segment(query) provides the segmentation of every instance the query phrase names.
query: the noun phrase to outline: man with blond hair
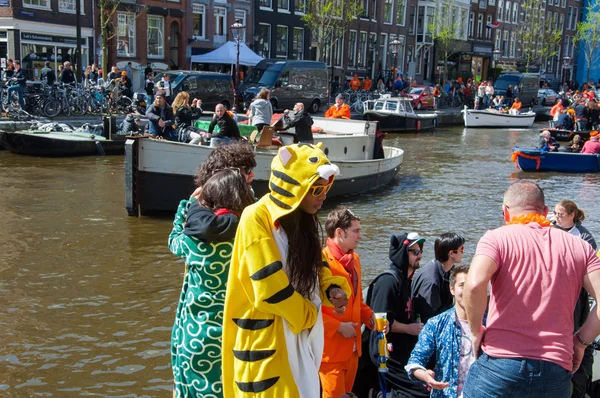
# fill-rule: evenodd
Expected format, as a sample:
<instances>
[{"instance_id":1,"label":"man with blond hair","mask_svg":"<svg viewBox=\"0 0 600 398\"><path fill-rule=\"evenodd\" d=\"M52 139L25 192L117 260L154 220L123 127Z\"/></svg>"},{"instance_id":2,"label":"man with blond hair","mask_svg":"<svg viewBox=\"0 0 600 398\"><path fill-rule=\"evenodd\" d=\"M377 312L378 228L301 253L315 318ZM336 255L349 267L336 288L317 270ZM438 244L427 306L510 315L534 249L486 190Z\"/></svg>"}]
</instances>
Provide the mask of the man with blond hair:
<instances>
[{"instance_id":1,"label":"man with blond hair","mask_svg":"<svg viewBox=\"0 0 600 398\"><path fill-rule=\"evenodd\" d=\"M524 180L512 184L505 193L502 208L506 225L486 233L479 242L467 278L464 295L474 353L479 354L480 347L484 350L469 371L463 392L465 398L494 397L521 397L550 398L569 397L571 393L571 373L578 369L585 349L600 333L600 319L598 307L591 311L587 320L573 336L573 314L582 286L597 300L600 295L600 262L590 244L581 239L551 226L546 217L548 212L543 191L536 183ZM486 306L487 286L491 281L491 291L486 328L481 325Z\"/></svg>"}]
</instances>

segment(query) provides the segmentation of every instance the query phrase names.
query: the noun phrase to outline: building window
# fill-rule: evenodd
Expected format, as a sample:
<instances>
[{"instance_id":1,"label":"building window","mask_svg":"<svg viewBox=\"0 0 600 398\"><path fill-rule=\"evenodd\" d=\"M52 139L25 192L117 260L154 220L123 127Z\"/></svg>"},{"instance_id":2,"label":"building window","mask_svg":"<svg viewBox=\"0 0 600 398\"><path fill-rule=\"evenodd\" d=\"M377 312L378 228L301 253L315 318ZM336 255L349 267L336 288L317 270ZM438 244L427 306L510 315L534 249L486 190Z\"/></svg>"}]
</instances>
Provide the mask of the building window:
<instances>
[{"instance_id":1,"label":"building window","mask_svg":"<svg viewBox=\"0 0 600 398\"><path fill-rule=\"evenodd\" d=\"M397 0L396 17L396 24L398 25L405 26L405 22L406 0Z\"/></svg>"},{"instance_id":2,"label":"building window","mask_svg":"<svg viewBox=\"0 0 600 398\"><path fill-rule=\"evenodd\" d=\"M491 40L492 29L488 26L492 23L492 15L487 15L486 23L486 30L485 39L487 40Z\"/></svg>"},{"instance_id":3,"label":"building window","mask_svg":"<svg viewBox=\"0 0 600 398\"><path fill-rule=\"evenodd\" d=\"M509 36L509 31L504 31L503 34L503 41L502 45L503 47L502 49L503 53L503 57L508 57L509 45L508 46Z\"/></svg>"},{"instance_id":4,"label":"building window","mask_svg":"<svg viewBox=\"0 0 600 398\"><path fill-rule=\"evenodd\" d=\"M259 4L261 8L273 9L272 8L272 0L260 0Z\"/></svg>"},{"instance_id":5,"label":"building window","mask_svg":"<svg viewBox=\"0 0 600 398\"><path fill-rule=\"evenodd\" d=\"M477 38L481 39L482 38L483 26L483 14L479 14L478 17L477 36Z\"/></svg>"},{"instance_id":6,"label":"building window","mask_svg":"<svg viewBox=\"0 0 600 398\"><path fill-rule=\"evenodd\" d=\"M193 36L204 39L205 35L205 5L200 4L196 3L193 3L192 14L192 24Z\"/></svg>"},{"instance_id":7,"label":"building window","mask_svg":"<svg viewBox=\"0 0 600 398\"><path fill-rule=\"evenodd\" d=\"M215 35L225 36L227 31L227 12L225 8L221 7L214 7L214 15L215 19L214 32Z\"/></svg>"},{"instance_id":8,"label":"building window","mask_svg":"<svg viewBox=\"0 0 600 398\"><path fill-rule=\"evenodd\" d=\"M495 39L494 50L500 50L501 48L501 35L502 31L498 29L496 29Z\"/></svg>"},{"instance_id":9,"label":"building window","mask_svg":"<svg viewBox=\"0 0 600 398\"><path fill-rule=\"evenodd\" d=\"M304 29L295 27L293 30L292 56L292 59L303 60L304 58Z\"/></svg>"},{"instance_id":10,"label":"building window","mask_svg":"<svg viewBox=\"0 0 600 398\"><path fill-rule=\"evenodd\" d=\"M148 15L147 19L148 29L147 35L148 41L148 57L153 58L164 58L164 21L163 17L151 15Z\"/></svg>"},{"instance_id":11,"label":"building window","mask_svg":"<svg viewBox=\"0 0 600 398\"><path fill-rule=\"evenodd\" d=\"M257 54L264 58L270 58L270 52L271 30L271 25L267 24L260 23L257 30L256 34L259 39L257 45Z\"/></svg>"},{"instance_id":12,"label":"building window","mask_svg":"<svg viewBox=\"0 0 600 398\"><path fill-rule=\"evenodd\" d=\"M408 34L410 35L414 34L416 19L416 6L412 5L410 7L410 16L409 21Z\"/></svg>"},{"instance_id":13,"label":"building window","mask_svg":"<svg viewBox=\"0 0 600 398\"><path fill-rule=\"evenodd\" d=\"M361 31L360 33L358 45L357 62L357 66L363 66L363 68L366 64L366 60L367 38L367 33Z\"/></svg>"},{"instance_id":14,"label":"building window","mask_svg":"<svg viewBox=\"0 0 600 398\"><path fill-rule=\"evenodd\" d=\"M373 1L372 6L372 14L371 19L372 21L376 21L377 15L376 16L377 10L377 1Z\"/></svg>"},{"instance_id":15,"label":"building window","mask_svg":"<svg viewBox=\"0 0 600 398\"><path fill-rule=\"evenodd\" d=\"M578 17L578 9L576 6L573 10L573 20L571 24L571 27L573 30L577 29Z\"/></svg>"},{"instance_id":16,"label":"building window","mask_svg":"<svg viewBox=\"0 0 600 398\"><path fill-rule=\"evenodd\" d=\"M506 23L510 23L511 21L511 2L507 1L505 4L505 13L504 22Z\"/></svg>"},{"instance_id":17,"label":"building window","mask_svg":"<svg viewBox=\"0 0 600 398\"><path fill-rule=\"evenodd\" d=\"M510 43L510 56L511 58L515 58L516 37L516 33L514 32L512 32Z\"/></svg>"},{"instance_id":18,"label":"building window","mask_svg":"<svg viewBox=\"0 0 600 398\"><path fill-rule=\"evenodd\" d=\"M383 20L384 18L384 23L388 24L392 24L393 22L393 0L384 0L384 13Z\"/></svg>"},{"instance_id":19,"label":"building window","mask_svg":"<svg viewBox=\"0 0 600 398\"><path fill-rule=\"evenodd\" d=\"M352 31L352 29L349 33L349 37L348 58L348 67L352 67L356 66L356 53L357 35L357 31Z\"/></svg>"},{"instance_id":20,"label":"building window","mask_svg":"<svg viewBox=\"0 0 600 398\"><path fill-rule=\"evenodd\" d=\"M129 13L117 12L117 19L118 25L117 40L118 44L117 51L117 56L128 57L136 56L136 44L135 40L136 34L136 19L133 13Z\"/></svg>"},{"instance_id":21,"label":"building window","mask_svg":"<svg viewBox=\"0 0 600 398\"><path fill-rule=\"evenodd\" d=\"M518 14L519 4L515 1L513 4L513 10L512 19L512 23L517 24L518 22Z\"/></svg>"},{"instance_id":22,"label":"building window","mask_svg":"<svg viewBox=\"0 0 600 398\"><path fill-rule=\"evenodd\" d=\"M289 11L289 0L278 0L278 11Z\"/></svg>"},{"instance_id":23,"label":"building window","mask_svg":"<svg viewBox=\"0 0 600 398\"><path fill-rule=\"evenodd\" d=\"M76 11L76 0L59 0L59 10L60 12L71 13L75 13ZM84 15L84 2L85 1L81 0L81 14L79 15Z\"/></svg>"},{"instance_id":24,"label":"building window","mask_svg":"<svg viewBox=\"0 0 600 398\"><path fill-rule=\"evenodd\" d=\"M244 42L246 41L246 12L245 10L237 9L235 9L234 13L235 19L239 21L243 26L245 26L242 30L238 30L240 36L240 40Z\"/></svg>"},{"instance_id":25,"label":"building window","mask_svg":"<svg viewBox=\"0 0 600 398\"><path fill-rule=\"evenodd\" d=\"M343 35L340 33L336 35L336 37L334 47L334 65L337 66L342 66L343 56L343 52L344 40Z\"/></svg>"},{"instance_id":26,"label":"building window","mask_svg":"<svg viewBox=\"0 0 600 398\"><path fill-rule=\"evenodd\" d=\"M488 2L489 6L495 6L495 0L489 0Z\"/></svg>"},{"instance_id":27,"label":"building window","mask_svg":"<svg viewBox=\"0 0 600 398\"><path fill-rule=\"evenodd\" d=\"M567 29L569 30L571 29L571 25L572 9L573 9L570 5L568 8L567 19Z\"/></svg>"},{"instance_id":28,"label":"building window","mask_svg":"<svg viewBox=\"0 0 600 398\"><path fill-rule=\"evenodd\" d=\"M560 14L560 24L559 22L560 27L560 31L563 32L564 30L564 14Z\"/></svg>"},{"instance_id":29,"label":"building window","mask_svg":"<svg viewBox=\"0 0 600 398\"><path fill-rule=\"evenodd\" d=\"M497 21L501 21L503 20L504 4L503 0L498 0L497 15Z\"/></svg>"},{"instance_id":30,"label":"building window","mask_svg":"<svg viewBox=\"0 0 600 398\"><path fill-rule=\"evenodd\" d=\"M361 3L362 11L361 18L368 19L369 12L368 14L368 12L369 0L362 0Z\"/></svg>"},{"instance_id":31,"label":"building window","mask_svg":"<svg viewBox=\"0 0 600 398\"><path fill-rule=\"evenodd\" d=\"M469 21L468 32L468 36L469 38L473 38L474 26L474 14L472 11L470 14Z\"/></svg>"},{"instance_id":32,"label":"building window","mask_svg":"<svg viewBox=\"0 0 600 398\"><path fill-rule=\"evenodd\" d=\"M306 13L306 0L295 0L294 7L295 5L295 13L298 14L302 14Z\"/></svg>"},{"instance_id":33,"label":"building window","mask_svg":"<svg viewBox=\"0 0 600 398\"><path fill-rule=\"evenodd\" d=\"M566 0L561 0L561 7L564 8L566 7Z\"/></svg>"},{"instance_id":34,"label":"building window","mask_svg":"<svg viewBox=\"0 0 600 398\"><path fill-rule=\"evenodd\" d=\"M23 0L23 7L39 8L50 9L50 0Z\"/></svg>"},{"instance_id":35,"label":"building window","mask_svg":"<svg viewBox=\"0 0 600 398\"><path fill-rule=\"evenodd\" d=\"M279 26L278 24L276 32L276 52L275 56L278 58L287 58L288 42L288 26Z\"/></svg>"}]
</instances>

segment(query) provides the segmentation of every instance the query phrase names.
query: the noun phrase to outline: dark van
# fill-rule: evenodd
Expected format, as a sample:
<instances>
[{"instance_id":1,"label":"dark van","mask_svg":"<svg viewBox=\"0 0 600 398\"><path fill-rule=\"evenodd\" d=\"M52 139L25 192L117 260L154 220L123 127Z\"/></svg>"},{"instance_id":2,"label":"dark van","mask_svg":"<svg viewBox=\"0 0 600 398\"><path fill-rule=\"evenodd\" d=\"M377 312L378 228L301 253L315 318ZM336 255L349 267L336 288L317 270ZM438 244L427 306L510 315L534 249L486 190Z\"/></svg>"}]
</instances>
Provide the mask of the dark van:
<instances>
[{"instance_id":1,"label":"dark van","mask_svg":"<svg viewBox=\"0 0 600 398\"><path fill-rule=\"evenodd\" d=\"M266 88L271 90L271 101L274 109L292 109L295 103L302 102L307 110L314 113L318 112L322 104L327 102L328 88L327 68L325 63L316 61L284 60L266 59L254 66L240 87L240 94L246 108L261 89Z\"/></svg>"},{"instance_id":2,"label":"dark van","mask_svg":"<svg viewBox=\"0 0 600 398\"><path fill-rule=\"evenodd\" d=\"M227 74L213 72L195 71L165 71L157 74L154 80L156 85L161 81L164 74L168 74L170 83L173 89L172 98L182 91L187 91L190 96L190 102L195 98L201 99L203 108L212 112L217 104L223 104L227 109L231 109L233 102L233 84L232 77Z\"/></svg>"},{"instance_id":3,"label":"dark van","mask_svg":"<svg viewBox=\"0 0 600 398\"><path fill-rule=\"evenodd\" d=\"M520 87L518 96L522 104L527 106L531 106L535 105L538 97L538 92L540 81L539 74L535 73L524 73L514 72L504 72L499 76L494 85L494 95L499 95L506 96L506 90L509 85Z\"/></svg>"}]
</instances>

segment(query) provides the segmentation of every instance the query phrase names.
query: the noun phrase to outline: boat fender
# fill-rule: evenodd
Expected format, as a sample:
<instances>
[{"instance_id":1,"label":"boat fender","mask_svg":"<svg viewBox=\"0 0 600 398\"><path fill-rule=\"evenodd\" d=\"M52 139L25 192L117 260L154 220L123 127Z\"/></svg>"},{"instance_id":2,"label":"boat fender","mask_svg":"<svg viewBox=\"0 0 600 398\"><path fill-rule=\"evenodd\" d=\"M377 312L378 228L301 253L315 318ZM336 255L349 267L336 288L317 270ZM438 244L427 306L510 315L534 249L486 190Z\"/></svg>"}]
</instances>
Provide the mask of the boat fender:
<instances>
[{"instance_id":1,"label":"boat fender","mask_svg":"<svg viewBox=\"0 0 600 398\"><path fill-rule=\"evenodd\" d=\"M94 141L99 155L101 156L105 156L105 152L102 146L99 141Z\"/></svg>"}]
</instances>

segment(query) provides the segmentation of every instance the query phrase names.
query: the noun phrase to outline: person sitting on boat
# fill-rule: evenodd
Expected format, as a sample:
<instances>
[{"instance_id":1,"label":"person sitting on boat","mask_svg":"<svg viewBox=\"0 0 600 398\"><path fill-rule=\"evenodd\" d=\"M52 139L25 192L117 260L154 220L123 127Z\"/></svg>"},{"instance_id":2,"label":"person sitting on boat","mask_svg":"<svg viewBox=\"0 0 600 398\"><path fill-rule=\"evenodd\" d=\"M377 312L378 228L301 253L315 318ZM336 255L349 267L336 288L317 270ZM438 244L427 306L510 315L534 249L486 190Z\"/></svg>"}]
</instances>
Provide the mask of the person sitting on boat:
<instances>
[{"instance_id":1,"label":"person sitting on boat","mask_svg":"<svg viewBox=\"0 0 600 398\"><path fill-rule=\"evenodd\" d=\"M156 95L153 104L147 109L146 114L149 120L148 125L149 132L152 136L164 138L173 141L177 141L177 135L173 127L174 121L174 116L172 108L167 102L165 92L161 89Z\"/></svg>"},{"instance_id":2,"label":"person sitting on boat","mask_svg":"<svg viewBox=\"0 0 600 398\"><path fill-rule=\"evenodd\" d=\"M590 133L590 140L585 143L581 151L582 154L600 154L600 144L598 135L598 131L595 130Z\"/></svg>"},{"instance_id":3,"label":"person sitting on boat","mask_svg":"<svg viewBox=\"0 0 600 398\"><path fill-rule=\"evenodd\" d=\"M189 93L184 91L183 91L178 94L173 102L172 108L175 115L175 123L178 140L180 142L194 144L200 144L203 137L209 137L206 132L194 127L193 123L201 116L203 112L201 107L202 101L195 98L190 107L189 100Z\"/></svg>"},{"instance_id":4,"label":"person sitting on boat","mask_svg":"<svg viewBox=\"0 0 600 398\"><path fill-rule=\"evenodd\" d=\"M510 109L509 113L512 114L520 114L522 104L519 98L517 98L519 97L515 98L513 103Z\"/></svg>"},{"instance_id":5,"label":"person sitting on boat","mask_svg":"<svg viewBox=\"0 0 600 398\"><path fill-rule=\"evenodd\" d=\"M221 144L226 144L241 139L240 132L236 122L222 104L217 104L215 108L215 114L210 124L208 133L212 135L211 146L215 146ZM217 124L219 127L220 131L213 134L214 129Z\"/></svg>"},{"instance_id":6,"label":"person sitting on boat","mask_svg":"<svg viewBox=\"0 0 600 398\"><path fill-rule=\"evenodd\" d=\"M333 105L326 111L325 116L327 118L351 119L351 115L349 106L344 103L344 99L342 95L338 94L335 99L336 103Z\"/></svg>"},{"instance_id":7,"label":"person sitting on boat","mask_svg":"<svg viewBox=\"0 0 600 398\"><path fill-rule=\"evenodd\" d=\"M124 120L120 123L118 131L118 135L134 135L139 133L141 129L141 119L135 118L133 114L129 113Z\"/></svg>"},{"instance_id":8,"label":"person sitting on boat","mask_svg":"<svg viewBox=\"0 0 600 398\"><path fill-rule=\"evenodd\" d=\"M352 80L349 83L349 85L353 92L354 91L358 91L361 87L361 83L359 79L358 80L358 75L355 73Z\"/></svg>"},{"instance_id":9,"label":"person sitting on boat","mask_svg":"<svg viewBox=\"0 0 600 398\"><path fill-rule=\"evenodd\" d=\"M284 112L284 128L288 129L294 126L295 130L295 142L306 143L314 143L312 130L313 120L311 116L305 111L303 102L295 103L293 110L295 113L293 119L289 117L289 111L287 108Z\"/></svg>"},{"instance_id":10,"label":"person sitting on boat","mask_svg":"<svg viewBox=\"0 0 600 398\"><path fill-rule=\"evenodd\" d=\"M581 139L580 135L575 135L572 142L570 143L569 148L572 152L576 153L580 153L582 150L584 145L584 141Z\"/></svg>"},{"instance_id":11,"label":"person sitting on boat","mask_svg":"<svg viewBox=\"0 0 600 398\"><path fill-rule=\"evenodd\" d=\"M550 131L546 130L544 130L540 135L540 140L538 146L539 149L546 151L553 152L557 152L560 145L557 142L551 135Z\"/></svg>"},{"instance_id":12,"label":"person sitting on boat","mask_svg":"<svg viewBox=\"0 0 600 398\"><path fill-rule=\"evenodd\" d=\"M493 107L497 110L503 108L504 104L504 99L502 96L498 95L493 99Z\"/></svg>"}]
</instances>

